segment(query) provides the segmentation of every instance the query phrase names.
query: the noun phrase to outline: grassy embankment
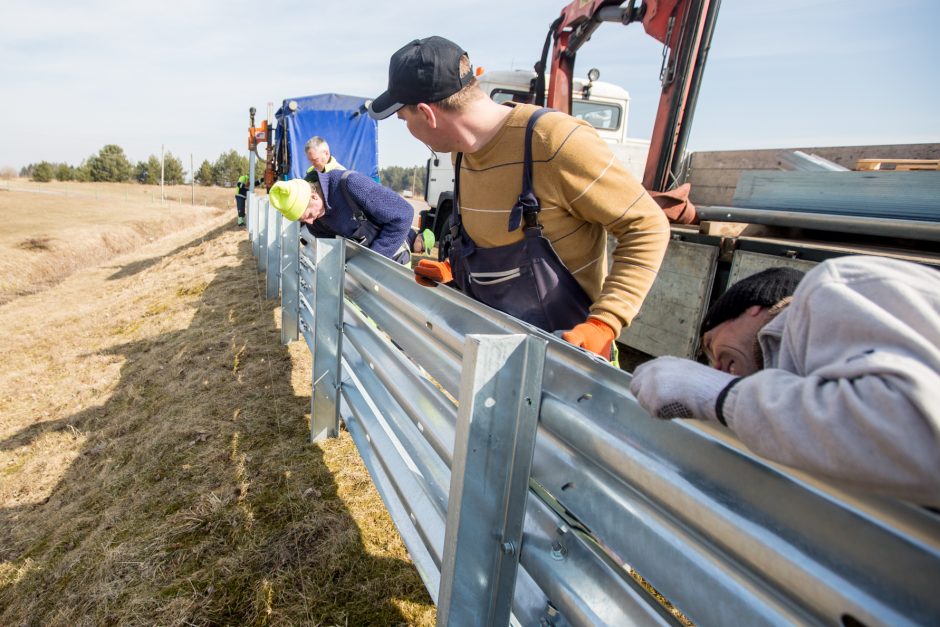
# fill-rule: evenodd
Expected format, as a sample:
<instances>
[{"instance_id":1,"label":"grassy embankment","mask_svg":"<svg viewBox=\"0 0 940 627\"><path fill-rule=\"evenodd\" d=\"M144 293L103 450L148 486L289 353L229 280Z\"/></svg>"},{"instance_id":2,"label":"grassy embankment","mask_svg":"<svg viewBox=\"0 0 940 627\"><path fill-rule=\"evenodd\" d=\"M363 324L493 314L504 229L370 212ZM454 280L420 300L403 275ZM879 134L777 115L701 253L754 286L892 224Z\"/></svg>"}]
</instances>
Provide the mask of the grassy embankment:
<instances>
[{"instance_id":1,"label":"grassy embankment","mask_svg":"<svg viewBox=\"0 0 940 627\"><path fill-rule=\"evenodd\" d=\"M167 207L163 212L189 211L186 229L147 244L166 224L141 225L142 216L156 210L147 199L84 204L84 215L108 224L106 232L78 221L84 244L106 242L119 230L135 252L72 273L56 286L0 305L0 476L0 624L96 625L101 624L298 624L343 625L434 624L434 608L347 434L321 445L307 444L311 360L304 344L279 345L276 302L266 300L243 230L233 228L230 212L194 217L192 209ZM53 281L85 259L47 212L36 212L33 228L20 216L15 237L3 230L3 252L19 251L18 271ZM38 251L15 246L40 232L50 244ZM0 277L9 286L8 265Z\"/></svg>"},{"instance_id":2,"label":"grassy embankment","mask_svg":"<svg viewBox=\"0 0 940 627\"><path fill-rule=\"evenodd\" d=\"M17 296L45 289L76 270L100 263L116 255L133 250L168 233L213 219L224 212L230 212L234 220L233 190L219 187L197 187L194 206L189 186L166 187L166 203L161 203L159 187L134 184L84 183L34 183L24 179L0 180L0 285L0 305Z\"/></svg>"}]
</instances>

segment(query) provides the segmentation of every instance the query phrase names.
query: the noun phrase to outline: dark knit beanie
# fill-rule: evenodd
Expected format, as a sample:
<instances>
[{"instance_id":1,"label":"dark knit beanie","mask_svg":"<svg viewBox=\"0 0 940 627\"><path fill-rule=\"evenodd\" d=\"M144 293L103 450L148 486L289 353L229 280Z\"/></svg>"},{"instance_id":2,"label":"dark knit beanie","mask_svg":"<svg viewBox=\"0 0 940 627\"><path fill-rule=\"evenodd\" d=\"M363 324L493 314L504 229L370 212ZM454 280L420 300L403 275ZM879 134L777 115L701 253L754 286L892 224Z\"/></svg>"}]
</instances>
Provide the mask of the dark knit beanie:
<instances>
[{"instance_id":1,"label":"dark knit beanie","mask_svg":"<svg viewBox=\"0 0 940 627\"><path fill-rule=\"evenodd\" d=\"M783 299L793 294L804 273L795 269L783 267L776 267L764 270L739 281L722 294L709 309L704 318L700 331L701 335L724 322L735 318L742 314L745 310L754 305L765 307L771 307Z\"/></svg>"}]
</instances>

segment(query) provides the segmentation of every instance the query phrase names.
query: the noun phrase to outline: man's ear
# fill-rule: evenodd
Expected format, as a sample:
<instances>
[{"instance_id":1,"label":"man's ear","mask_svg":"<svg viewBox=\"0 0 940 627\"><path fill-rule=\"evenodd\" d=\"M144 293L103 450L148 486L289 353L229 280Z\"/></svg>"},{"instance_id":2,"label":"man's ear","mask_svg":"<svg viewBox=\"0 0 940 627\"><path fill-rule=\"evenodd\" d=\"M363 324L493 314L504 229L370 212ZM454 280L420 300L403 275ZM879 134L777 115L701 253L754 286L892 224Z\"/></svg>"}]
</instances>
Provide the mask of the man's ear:
<instances>
[{"instance_id":1,"label":"man's ear","mask_svg":"<svg viewBox=\"0 0 940 627\"><path fill-rule=\"evenodd\" d=\"M769 308L758 305L753 305L744 310L744 315L747 315L749 317L755 317L760 315Z\"/></svg>"},{"instance_id":2,"label":"man's ear","mask_svg":"<svg viewBox=\"0 0 940 627\"><path fill-rule=\"evenodd\" d=\"M437 116L435 110L431 106L426 103L419 103L417 106L418 111L425 119L429 127L433 129L437 129Z\"/></svg>"}]
</instances>

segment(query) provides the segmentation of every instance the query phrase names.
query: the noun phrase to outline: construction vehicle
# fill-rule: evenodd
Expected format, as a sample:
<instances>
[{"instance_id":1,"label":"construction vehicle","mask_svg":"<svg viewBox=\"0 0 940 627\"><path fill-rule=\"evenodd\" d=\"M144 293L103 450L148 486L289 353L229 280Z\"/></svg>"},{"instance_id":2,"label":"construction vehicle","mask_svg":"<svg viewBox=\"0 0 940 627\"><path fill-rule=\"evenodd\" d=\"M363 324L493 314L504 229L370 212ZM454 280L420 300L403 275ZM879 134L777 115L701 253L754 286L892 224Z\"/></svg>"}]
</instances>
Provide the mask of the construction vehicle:
<instances>
[{"instance_id":1,"label":"construction vehicle","mask_svg":"<svg viewBox=\"0 0 940 627\"><path fill-rule=\"evenodd\" d=\"M674 186L681 174L686 143L707 53L718 12L719 0L646 0L638 5L636 1L598 0L591 2L576 0L563 9L560 16L550 26L540 60L536 63L534 72L496 72L479 76L481 88L496 101L530 102L550 107L588 121L609 144L630 172L650 191L663 192ZM664 44L663 63L660 74L663 89L651 140L630 139L626 133L630 94L617 86L598 82L599 70L591 69L586 78L575 78L573 73L577 51L603 22L642 23L646 32ZM426 199L431 207L422 217L422 227L432 229L438 237L446 230L451 210L453 173L435 154L429 161ZM552 53L550 73L546 74L550 48ZM616 120L619 107L622 117Z\"/></svg>"},{"instance_id":2,"label":"construction vehicle","mask_svg":"<svg viewBox=\"0 0 940 627\"><path fill-rule=\"evenodd\" d=\"M249 156L254 180L254 163L256 159L265 162L264 182L268 190L276 181L305 177L310 165L305 154L305 144L312 136L320 136L326 140L336 158L348 168L364 173L377 180L378 176L377 123L365 114L365 98L330 93L285 99L273 115L276 125L270 125L266 119L256 128L254 120L255 108L251 107L251 121L249 129ZM267 151L264 160L257 152L258 144L267 142ZM272 118L270 103L268 119Z\"/></svg>"}]
</instances>

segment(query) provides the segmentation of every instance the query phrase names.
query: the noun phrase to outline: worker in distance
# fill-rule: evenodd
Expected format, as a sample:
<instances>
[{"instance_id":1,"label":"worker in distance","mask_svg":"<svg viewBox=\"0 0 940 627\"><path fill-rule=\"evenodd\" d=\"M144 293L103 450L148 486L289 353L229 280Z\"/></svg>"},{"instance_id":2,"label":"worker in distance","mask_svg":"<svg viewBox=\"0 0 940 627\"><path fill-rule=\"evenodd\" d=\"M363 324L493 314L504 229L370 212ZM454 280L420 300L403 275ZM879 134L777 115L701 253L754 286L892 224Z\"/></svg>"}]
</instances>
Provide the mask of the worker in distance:
<instances>
[{"instance_id":1,"label":"worker in distance","mask_svg":"<svg viewBox=\"0 0 940 627\"><path fill-rule=\"evenodd\" d=\"M707 312L702 327L704 352L713 367L677 357L660 357L636 368L630 388L641 406L658 418L688 418L717 422L730 428L747 447L764 457L846 485L933 506L940 504L940 272L925 266L886 258L851 256L826 261L805 274L777 267L741 280L721 296Z\"/></svg>"},{"instance_id":2,"label":"worker in distance","mask_svg":"<svg viewBox=\"0 0 940 627\"><path fill-rule=\"evenodd\" d=\"M305 153L311 165L306 171L307 179L314 172L319 173L323 173L335 170L347 170L344 166L335 159L331 152L329 145L325 139L319 136L312 136L305 144Z\"/></svg>"},{"instance_id":3,"label":"worker in distance","mask_svg":"<svg viewBox=\"0 0 940 627\"><path fill-rule=\"evenodd\" d=\"M237 217L237 226L246 226L245 211L248 191L250 186L250 180L248 175L241 175L237 180L235 194ZM255 185L261 185L262 179L255 180Z\"/></svg>"},{"instance_id":4,"label":"worker in distance","mask_svg":"<svg viewBox=\"0 0 940 627\"><path fill-rule=\"evenodd\" d=\"M410 247L406 241L413 218L413 208L409 203L392 190L377 183L371 178L356 171L335 169L324 173L310 173L306 179L295 179L277 182L269 192L270 203L289 221L299 220L311 236L321 238L344 237L357 242L382 255L404 264L410 262Z\"/></svg>"},{"instance_id":5,"label":"worker in distance","mask_svg":"<svg viewBox=\"0 0 940 627\"><path fill-rule=\"evenodd\" d=\"M659 270L669 237L668 221L656 203L615 157L591 125L562 113L523 104L508 106L495 103L479 89L467 53L450 40L435 36L411 41L391 56L387 91L369 103L370 116L381 120L394 114L405 122L411 134L437 152L452 152L455 166L455 203L449 257L440 262L422 258L414 269L419 284L447 283L480 301L550 332L560 331L567 341L609 359L614 338L635 318ZM608 275L607 231L617 239L612 268Z\"/></svg>"}]
</instances>

